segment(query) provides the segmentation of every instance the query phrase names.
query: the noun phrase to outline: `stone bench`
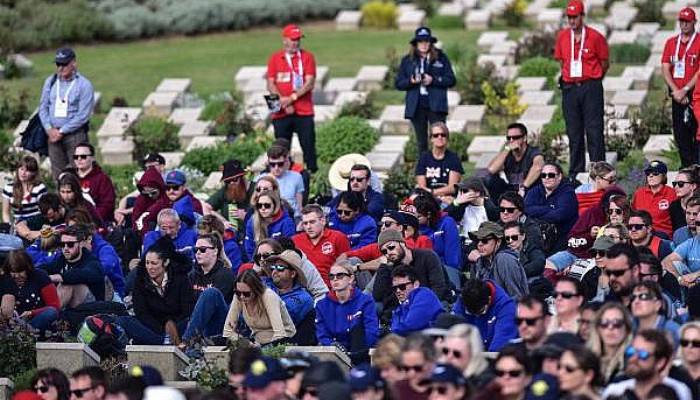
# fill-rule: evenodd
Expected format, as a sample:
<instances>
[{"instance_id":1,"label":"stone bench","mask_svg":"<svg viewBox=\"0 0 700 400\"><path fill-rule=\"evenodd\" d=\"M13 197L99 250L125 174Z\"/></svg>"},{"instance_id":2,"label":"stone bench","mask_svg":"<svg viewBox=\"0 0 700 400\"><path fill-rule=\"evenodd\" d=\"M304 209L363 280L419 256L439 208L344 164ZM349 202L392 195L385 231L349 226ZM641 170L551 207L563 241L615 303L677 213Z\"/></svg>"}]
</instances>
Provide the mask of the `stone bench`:
<instances>
[{"instance_id":1,"label":"stone bench","mask_svg":"<svg viewBox=\"0 0 700 400\"><path fill-rule=\"evenodd\" d=\"M546 84L547 78L543 77L518 77L515 82L518 86L518 92L521 93L531 91L538 91L544 89Z\"/></svg>"},{"instance_id":2,"label":"stone bench","mask_svg":"<svg viewBox=\"0 0 700 400\"><path fill-rule=\"evenodd\" d=\"M166 118L171 114L178 100L179 92L152 92L147 96L142 105L145 115Z\"/></svg>"},{"instance_id":3,"label":"stone bench","mask_svg":"<svg viewBox=\"0 0 700 400\"><path fill-rule=\"evenodd\" d=\"M407 135L412 132L412 126L409 120L405 119L404 116L405 106L401 105L389 105L384 108L379 118L382 122L380 131L384 134L399 135Z\"/></svg>"},{"instance_id":4,"label":"stone bench","mask_svg":"<svg viewBox=\"0 0 700 400\"><path fill-rule=\"evenodd\" d=\"M88 345L81 343L66 343L36 342L37 369L52 368L56 368L69 375L73 372L81 368L100 365L100 358Z\"/></svg>"},{"instance_id":5,"label":"stone bench","mask_svg":"<svg viewBox=\"0 0 700 400\"><path fill-rule=\"evenodd\" d=\"M336 16L335 20L336 26L336 30L341 31L354 31L359 30L362 18L362 14L360 11L350 10L340 10Z\"/></svg>"},{"instance_id":6,"label":"stone bench","mask_svg":"<svg viewBox=\"0 0 700 400\"><path fill-rule=\"evenodd\" d=\"M656 22L637 22L632 24L630 30L637 33L640 41L644 43L649 43L660 28L660 24Z\"/></svg>"},{"instance_id":7,"label":"stone bench","mask_svg":"<svg viewBox=\"0 0 700 400\"><path fill-rule=\"evenodd\" d=\"M111 137L101 147L101 151L103 163L109 165L126 165L133 164L133 152L135 145L131 137Z\"/></svg>"},{"instance_id":8,"label":"stone bench","mask_svg":"<svg viewBox=\"0 0 700 400\"><path fill-rule=\"evenodd\" d=\"M609 45L624 44L629 44L636 43L638 39L638 33L634 31L628 31L614 30L609 37L608 40Z\"/></svg>"},{"instance_id":9,"label":"stone bench","mask_svg":"<svg viewBox=\"0 0 700 400\"><path fill-rule=\"evenodd\" d=\"M474 134L481 133L482 129L482 125L486 111L486 107L483 105L460 105L455 107L450 116L450 120L461 121L466 121L466 132Z\"/></svg>"},{"instance_id":10,"label":"stone bench","mask_svg":"<svg viewBox=\"0 0 700 400\"><path fill-rule=\"evenodd\" d=\"M624 90L622 91L617 91L611 100L613 105L623 105L634 106L639 107L645 100L647 96L647 90Z\"/></svg>"},{"instance_id":11,"label":"stone bench","mask_svg":"<svg viewBox=\"0 0 700 400\"><path fill-rule=\"evenodd\" d=\"M506 31L489 31L481 33L477 41L477 45L482 52L490 52L491 48L498 45L503 42L509 39L508 38L509 33Z\"/></svg>"},{"instance_id":12,"label":"stone bench","mask_svg":"<svg viewBox=\"0 0 700 400\"><path fill-rule=\"evenodd\" d=\"M234 78L236 86L239 90L250 80L264 80L266 76L267 72L267 66L244 66L239 68Z\"/></svg>"},{"instance_id":13,"label":"stone bench","mask_svg":"<svg viewBox=\"0 0 700 400\"><path fill-rule=\"evenodd\" d=\"M541 29L556 27L560 27L559 26L562 20L563 10L559 8L548 8L541 10L536 19L538 27Z\"/></svg>"},{"instance_id":14,"label":"stone bench","mask_svg":"<svg viewBox=\"0 0 700 400\"><path fill-rule=\"evenodd\" d=\"M172 123L180 125L184 124L188 122L198 121L201 114L203 110L203 107L198 107L194 108L175 108L168 119Z\"/></svg>"},{"instance_id":15,"label":"stone bench","mask_svg":"<svg viewBox=\"0 0 700 400\"><path fill-rule=\"evenodd\" d=\"M505 66L507 61L507 57L503 55L480 54L477 59L477 64L484 67L487 63L491 63L497 68Z\"/></svg>"},{"instance_id":16,"label":"stone bench","mask_svg":"<svg viewBox=\"0 0 700 400\"><path fill-rule=\"evenodd\" d=\"M442 3L437 10L437 14L443 16L460 17L464 15L465 7L461 2L457 1L453 1L449 3Z\"/></svg>"},{"instance_id":17,"label":"stone bench","mask_svg":"<svg viewBox=\"0 0 700 400\"><path fill-rule=\"evenodd\" d=\"M653 77L654 71L654 67L640 66L626 66L622 74L622 77L631 78L633 82L631 89L638 90L648 90L651 81Z\"/></svg>"},{"instance_id":18,"label":"stone bench","mask_svg":"<svg viewBox=\"0 0 700 400\"><path fill-rule=\"evenodd\" d=\"M193 138L185 149L185 153L193 150L199 148L204 148L217 145L219 143L225 141L225 137L221 136L199 136Z\"/></svg>"},{"instance_id":19,"label":"stone bench","mask_svg":"<svg viewBox=\"0 0 700 400\"><path fill-rule=\"evenodd\" d=\"M551 103L554 97L554 91L525 91L520 94L520 103L526 104L530 106L542 106L547 105Z\"/></svg>"},{"instance_id":20,"label":"stone bench","mask_svg":"<svg viewBox=\"0 0 700 400\"><path fill-rule=\"evenodd\" d=\"M474 161L475 160L483 155L486 155L491 158L500 152L506 142L505 136L501 135L496 136L477 136L473 138L467 150L467 154L470 161Z\"/></svg>"},{"instance_id":21,"label":"stone bench","mask_svg":"<svg viewBox=\"0 0 700 400\"><path fill-rule=\"evenodd\" d=\"M167 78L162 80L155 90L157 92L174 92L180 94L182 94L190 90L192 80L188 78Z\"/></svg>"},{"instance_id":22,"label":"stone bench","mask_svg":"<svg viewBox=\"0 0 700 400\"><path fill-rule=\"evenodd\" d=\"M12 380L8 378L0 378L0 400L10 400L14 389L14 384Z\"/></svg>"},{"instance_id":23,"label":"stone bench","mask_svg":"<svg viewBox=\"0 0 700 400\"><path fill-rule=\"evenodd\" d=\"M487 10L470 10L464 20L465 28L468 30L484 30L488 29L491 23L492 16L491 11Z\"/></svg>"},{"instance_id":24,"label":"stone bench","mask_svg":"<svg viewBox=\"0 0 700 400\"><path fill-rule=\"evenodd\" d=\"M363 91L381 90L383 88L384 82L389 71L388 66L378 65L372 66L362 66L356 76L356 90Z\"/></svg>"},{"instance_id":25,"label":"stone bench","mask_svg":"<svg viewBox=\"0 0 700 400\"><path fill-rule=\"evenodd\" d=\"M670 151L672 147L673 137L671 134L666 134L662 135L651 135L642 150L644 154L648 158L662 159L663 161L667 161L661 157L663 150Z\"/></svg>"},{"instance_id":26,"label":"stone bench","mask_svg":"<svg viewBox=\"0 0 700 400\"><path fill-rule=\"evenodd\" d=\"M175 152L159 152L164 157L166 162L165 167L167 170L178 168L181 162L185 155L185 153L180 151Z\"/></svg>"},{"instance_id":27,"label":"stone bench","mask_svg":"<svg viewBox=\"0 0 700 400\"><path fill-rule=\"evenodd\" d=\"M214 125L214 121L190 121L183 124L180 128L178 132L178 136L181 148L187 148L191 141L195 138L209 135Z\"/></svg>"},{"instance_id":28,"label":"stone bench","mask_svg":"<svg viewBox=\"0 0 700 400\"><path fill-rule=\"evenodd\" d=\"M342 92L337 95L332 105L336 107L340 110L346 105L355 103L359 104L363 104L366 102L368 94L366 92L354 91L350 91L346 92Z\"/></svg>"},{"instance_id":29,"label":"stone bench","mask_svg":"<svg viewBox=\"0 0 700 400\"><path fill-rule=\"evenodd\" d=\"M316 357L321 361L331 361L336 363L346 374L352 366L352 363L347 355L334 346L288 346L285 350L286 353L297 352L306 352ZM374 163L373 166L374 171Z\"/></svg>"},{"instance_id":30,"label":"stone bench","mask_svg":"<svg viewBox=\"0 0 700 400\"><path fill-rule=\"evenodd\" d=\"M424 25L426 19L426 15L425 11L421 10L411 10L409 11L401 12L397 18L396 22L398 27L400 31L411 31L411 32Z\"/></svg>"},{"instance_id":31,"label":"stone bench","mask_svg":"<svg viewBox=\"0 0 700 400\"><path fill-rule=\"evenodd\" d=\"M633 83L633 79L631 78L619 76L608 76L603 79L603 86L605 93L605 98L612 98L616 92L621 91L630 90Z\"/></svg>"},{"instance_id":32,"label":"stone bench","mask_svg":"<svg viewBox=\"0 0 700 400\"><path fill-rule=\"evenodd\" d=\"M126 345L127 358L129 366L138 365L151 365L157 368L164 380L169 381L183 381L178 372L182 370L189 364L189 358L180 350L176 346L164 345L153 346L133 345Z\"/></svg>"}]
</instances>

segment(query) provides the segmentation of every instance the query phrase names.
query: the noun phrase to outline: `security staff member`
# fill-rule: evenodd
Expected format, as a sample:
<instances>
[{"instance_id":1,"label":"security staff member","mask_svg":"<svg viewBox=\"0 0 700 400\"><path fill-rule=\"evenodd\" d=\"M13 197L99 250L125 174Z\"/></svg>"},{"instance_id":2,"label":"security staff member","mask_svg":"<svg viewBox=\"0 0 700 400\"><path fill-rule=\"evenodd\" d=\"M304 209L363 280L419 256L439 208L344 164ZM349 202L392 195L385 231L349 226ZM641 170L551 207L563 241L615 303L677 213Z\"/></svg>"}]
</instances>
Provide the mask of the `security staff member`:
<instances>
[{"instance_id":1,"label":"security staff member","mask_svg":"<svg viewBox=\"0 0 700 400\"><path fill-rule=\"evenodd\" d=\"M39 116L48 137L48 150L52 168L52 173L55 179L65 167L72 163L75 148L79 143L88 142L88 123L93 109L94 99L94 90L91 82L77 71L76 53L70 48L59 48L55 54L56 73L45 80L42 91L39 109Z\"/></svg>"},{"instance_id":2,"label":"security staff member","mask_svg":"<svg viewBox=\"0 0 700 400\"><path fill-rule=\"evenodd\" d=\"M605 157L603 134L604 94L602 84L602 79L609 68L608 55L608 45L603 35L583 23L584 11L583 3L579 0L572 0L567 5L566 12L570 28L564 28L558 34L555 45L554 56L561 64L562 109L566 125L570 153L569 175L573 177L585 170L584 139L585 134L590 161L602 161Z\"/></svg>"},{"instance_id":3,"label":"security staff member","mask_svg":"<svg viewBox=\"0 0 700 400\"><path fill-rule=\"evenodd\" d=\"M315 59L312 53L300 48L300 41L303 36L301 30L297 25L289 24L282 30L283 42L283 49L273 54L268 61L267 78L267 88L270 93L280 95L280 110L272 114L272 121L276 138L285 138L291 142L293 133L297 132L302 149L306 168L312 172L317 171L317 165L315 145L315 136L314 113L312 95L316 77L316 66Z\"/></svg>"},{"instance_id":4,"label":"security staff member","mask_svg":"<svg viewBox=\"0 0 700 400\"><path fill-rule=\"evenodd\" d=\"M697 128L697 122L690 106L692 93L697 79L697 72L700 66L698 56L700 52L700 41L695 30L696 16L695 12L690 6L681 10L678 16L680 30L680 34L672 37L666 41L661 61L664 80L665 80L672 98L672 111L673 133L680 155L682 166L687 167L698 162L698 156L695 141L695 136Z\"/></svg>"}]
</instances>

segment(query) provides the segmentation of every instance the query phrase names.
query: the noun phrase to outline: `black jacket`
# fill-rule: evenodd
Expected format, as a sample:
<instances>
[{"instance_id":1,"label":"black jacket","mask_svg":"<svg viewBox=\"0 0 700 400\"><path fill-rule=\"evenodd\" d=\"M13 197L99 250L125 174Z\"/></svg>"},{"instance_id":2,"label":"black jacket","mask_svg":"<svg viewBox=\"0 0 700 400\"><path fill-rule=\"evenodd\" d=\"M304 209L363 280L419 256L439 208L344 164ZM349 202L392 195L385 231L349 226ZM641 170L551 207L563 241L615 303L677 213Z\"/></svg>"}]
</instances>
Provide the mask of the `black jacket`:
<instances>
[{"instance_id":1,"label":"black jacket","mask_svg":"<svg viewBox=\"0 0 700 400\"><path fill-rule=\"evenodd\" d=\"M83 284L87 286L97 301L105 301L105 275L102 267L98 259L88 249L82 249L82 256L76 263L69 263L65 258L63 254L59 255L56 260L46 265L45 270L49 275L58 274L62 276L64 284L73 285Z\"/></svg>"},{"instance_id":2,"label":"black jacket","mask_svg":"<svg viewBox=\"0 0 700 400\"><path fill-rule=\"evenodd\" d=\"M200 265L195 265L188 275L189 279L191 283L195 298L198 298L199 294L208 288L213 287L221 291L227 304L230 304L233 298L234 290L234 277L231 269L225 267L222 262L217 261L212 270L205 275Z\"/></svg>"},{"instance_id":3,"label":"black jacket","mask_svg":"<svg viewBox=\"0 0 700 400\"><path fill-rule=\"evenodd\" d=\"M162 297L159 293L143 266L138 267L136 280L133 292L133 307L136 318L154 332L160 334L164 333L164 326L167 321L171 320L176 323L188 319L194 307L194 298L191 284L186 274L175 264L170 267L168 273L168 280Z\"/></svg>"}]
</instances>

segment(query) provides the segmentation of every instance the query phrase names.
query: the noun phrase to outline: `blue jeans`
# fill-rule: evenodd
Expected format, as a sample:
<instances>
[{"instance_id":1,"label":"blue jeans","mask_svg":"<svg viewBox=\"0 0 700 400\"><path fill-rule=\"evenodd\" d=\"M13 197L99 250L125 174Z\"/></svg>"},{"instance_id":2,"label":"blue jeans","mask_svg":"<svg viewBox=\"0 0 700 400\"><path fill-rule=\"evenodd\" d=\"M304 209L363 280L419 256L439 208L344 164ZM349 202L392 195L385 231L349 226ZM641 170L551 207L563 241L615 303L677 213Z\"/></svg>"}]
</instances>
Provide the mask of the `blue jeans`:
<instances>
[{"instance_id":1,"label":"blue jeans","mask_svg":"<svg viewBox=\"0 0 700 400\"><path fill-rule=\"evenodd\" d=\"M201 335L205 337L218 336L222 335L223 331L223 327L228 313L229 307L226 303L220 290L212 287L203 291L199 296L192 313L187 327L183 336L183 340L187 340L196 335Z\"/></svg>"},{"instance_id":2,"label":"blue jeans","mask_svg":"<svg viewBox=\"0 0 700 400\"><path fill-rule=\"evenodd\" d=\"M127 335L135 345L162 345L164 340L165 335L161 333L157 333L152 330L135 317L133 316L122 316L117 318L117 322L125 331ZM182 333L183 330L187 321L185 320L177 323L178 332Z\"/></svg>"},{"instance_id":3,"label":"blue jeans","mask_svg":"<svg viewBox=\"0 0 700 400\"><path fill-rule=\"evenodd\" d=\"M448 278L450 282L454 285L457 290L461 290L461 281L460 279L461 271L455 268L445 265L444 268L446 272Z\"/></svg>"},{"instance_id":4,"label":"blue jeans","mask_svg":"<svg viewBox=\"0 0 700 400\"><path fill-rule=\"evenodd\" d=\"M29 324L34 328L40 331L44 331L48 329L53 322L57 320L58 316L58 313L56 309L52 307L49 307L39 313L29 320Z\"/></svg>"},{"instance_id":5,"label":"blue jeans","mask_svg":"<svg viewBox=\"0 0 700 400\"><path fill-rule=\"evenodd\" d=\"M561 272L568 267L572 265L576 262L577 258L574 254L566 250L564 250L555 253L546 259L549 261L556 267L557 272Z\"/></svg>"}]
</instances>

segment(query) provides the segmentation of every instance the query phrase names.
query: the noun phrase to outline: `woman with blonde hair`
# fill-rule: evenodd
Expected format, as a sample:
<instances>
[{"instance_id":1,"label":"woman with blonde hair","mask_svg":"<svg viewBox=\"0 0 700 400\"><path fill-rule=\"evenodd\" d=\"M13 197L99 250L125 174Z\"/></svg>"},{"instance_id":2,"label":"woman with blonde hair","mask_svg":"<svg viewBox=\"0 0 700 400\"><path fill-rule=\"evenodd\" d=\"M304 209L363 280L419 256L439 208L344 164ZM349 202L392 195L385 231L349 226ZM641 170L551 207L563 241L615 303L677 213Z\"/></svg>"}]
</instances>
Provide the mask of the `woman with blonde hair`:
<instances>
[{"instance_id":1,"label":"woman with blonde hair","mask_svg":"<svg viewBox=\"0 0 700 400\"><path fill-rule=\"evenodd\" d=\"M252 332L250 339L260 345L281 342L293 337L296 333L296 329L283 301L273 290L265 286L254 270L247 270L236 278L235 294L224 324L223 336L236 341L240 336L237 330L238 324L238 319L242 316L246 324Z\"/></svg>"},{"instance_id":2,"label":"woman with blonde hair","mask_svg":"<svg viewBox=\"0 0 700 400\"><path fill-rule=\"evenodd\" d=\"M478 329L472 325L468 324L458 324L448 330L441 344L437 360L441 363L448 363L463 371L463 374L468 381L470 386L475 389L479 389L489 383L493 379L493 374L489 369L489 365L484 355L483 341Z\"/></svg>"},{"instance_id":3,"label":"woman with blonde hair","mask_svg":"<svg viewBox=\"0 0 700 400\"><path fill-rule=\"evenodd\" d=\"M14 216L15 223L40 214L38 202L39 198L47 192L47 188L41 181L39 175L39 166L37 161L33 156L25 155L20 161L15 172L13 182L8 184L3 188L2 211L3 222L11 223L12 216Z\"/></svg>"},{"instance_id":4,"label":"woman with blonde hair","mask_svg":"<svg viewBox=\"0 0 700 400\"><path fill-rule=\"evenodd\" d=\"M246 224L246 232L244 240L244 247L247 255L250 259L255 252L256 243L268 238L275 238L280 236L291 237L297 232L293 220L282 205L279 193L271 191L259 195L253 204L255 210L253 214Z\"/></svg>"},{"instance_id":5,"label":"woman with blonde hair","mask_svg":"<svg viewBox=\"0 0 700 400\"><path fill-rule=\"evenodd\" d=\"M599 204L606 189L615 184L617 180L617 175L614 167L609 163L605 161L592 162L590 166L589 182L582 184L575 189L576 196L578 201L579 215L582 215L586 210Z\"/></svg>"},{"instance_id":6,"label":"woman with blonde hair","mask_svg":"<svg viewBox=\"0 0 700 400\"><path fill-rule=\"evenodd\" d=\"M374 366L380 370L381 377L386 381L388 385L392 385L404 379L404 373L401 369L401 351L405 338L392 333L385 336L378 342L376 347L372 356L372 362Z\"/></svg>"},{"instance_id":7,"label":"woman with blonde hair","mask_svg":"<svg viewBox=\"0 0 700 400\"><path fill-rule=\"evenodd\" d=\"M610 302L604 304L597 312L587 345L600 359L601 363L600 371L605 385L619 374L623 373L625 364L624 352L627 346L631 343L633 334L633 319L628 309L618 302Z\"/></svg>"}]
</instances>

